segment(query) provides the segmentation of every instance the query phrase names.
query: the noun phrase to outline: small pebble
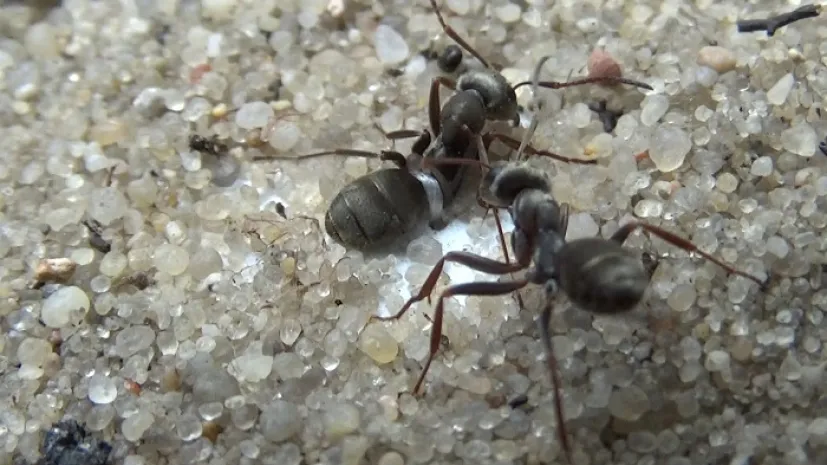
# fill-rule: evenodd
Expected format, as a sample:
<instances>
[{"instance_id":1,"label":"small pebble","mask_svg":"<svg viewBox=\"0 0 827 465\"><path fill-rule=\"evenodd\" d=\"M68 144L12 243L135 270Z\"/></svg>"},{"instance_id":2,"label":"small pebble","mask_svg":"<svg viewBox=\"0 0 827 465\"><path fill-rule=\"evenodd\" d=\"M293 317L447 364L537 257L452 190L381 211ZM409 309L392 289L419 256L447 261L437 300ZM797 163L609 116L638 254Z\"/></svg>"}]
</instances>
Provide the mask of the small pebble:
<instances>
[{"instance_id":1,"label":"small pebble","mask_svg":"<svg viewBox=\"0 0 827 465\"><path fill-rule=\"evenodd\" d=\"M259 420L259 425L262 435L268 440L272 442L282 442L293 436L301 430L303 423L298 409L295 404L282 400L275 400L263 408Z\"/></svg>"},{"instance_id":2,"label":"small pebble","mask_svg":"<svg viewBox=\"0 0 827 465\"><path fill-rule=\"evenodd\" d=\"M89 380L88 393L88 397L91 402L95 404L111 404L117 397L117 389L115 381L111 378L102 374L96 373Z\"/></svg>"},{"instance_id":3,"label":"small pebble","mask_svg":"<svg viewBox=\"0 0 827 465\"><path fill-rule=\"evenodd\" d=\"M189 267L189 253L182 247L170 244L162 244L154 251L153 258L153 264L158 270L169 274L175 276L182 274Z\"/></svg>"},{"instance_id":4,"label":"small pebble","mask_svg":"<svg viewBox=\"0 0 827 465\"><path fill-rule=\"evenodd\" d=\"M36 367L42 367L47 361L49 357L53 352L53 346L48 340L28 337L22 341L18 347L17 353L18 361L23 365L30 365Z\"/></svg>"},{"instance_id":5,"label":"small pebble","mask_svg":"<svg viewBox=\"0 0 827 465\"><path fill-rule=\"evenodd\" d=\"M68 258L57 258L53 259L45 259L40 261L36 267L34 277L37 282L42 283L47 283L52 282L63 283L70 279L77 267L77 263Z\"/></svg>"},{"instance_id":6,"label":"small pebble","mask_svg":"<svg viewBox=\"0 0 827 465\"><path fill-rule=\"evenodd\" d=\"M520 18L521 14L521 10L519 6L514 3L509 2L504 5L496 8L495 13L500 20L505 24L517 22Z\"/></svg>"},{"instance_id":7,"label":"small pebble","mask_svg":"<svg viewBox=\"0 0 827 465\"><path fill-rule=\"evenodd\" d=\"M686 156L689 152L692 145L690 137L683 129L676 127L667 127L661 126L655 130L650 143L649 156L656 168L662 172L669 172L678 169L683 163Z\"/></svg>"},{"instance_id":8,"label":"small pebble","mask_svg":"<svg viewBox=\"0 0 827 465\"><path fill-rule=\"evenodd\" d=\"M794 77L792 73L788 73L780 78L774 86L767 91L767 98L768 102L773 105L781 105L786 101L788 96L792 89L795 82Z\"/></svg>"},{"instance_id":9,"label":"small pebble","mask_svg":"<svg viewBox=\"0 0 827 465\"><path fill-rule=\"evenodd\" d=\"M727 48L719 46L705 46L698 51L697 62L699 65L706 66L721 74L735 69L737 62L735 55Z\"/></svg>"},{"instance_id":10,"label":"small pebble","mask_svg":"<svg viewBox=\"0 0 827 465\"><path fill-rule=\"evenodd\" d=\"M753 175L762 177L769 176L773 171L773 162L771 157L767 156L762 156L755 160L752 165L749 172Z\"/></svg>"},{"instance_id":11,"label":"small pebble","mask_svg":"<svg viewBox=\"0 0 827 465\"><path fill-rule=\"evenodd\" d=\"M53 328L60 328L68 326L71 322L78 322L84 318L91 305L89 298L81 288L74 286L67 286L59 289L48 297L43 303L41 310L41 319L46 326Z\"/></svg>"},{"instance_id":12,"label":"small pebble","mask_svg":"<svg viewBox=\"0 0 827 465\"><path fill-rule=\"evenodd\" d=\"M649 410L650 406L649 400L645 392L637 386L632 385L628 387L620 388L612 392L608 407L611 414L619 419L629 421L636 421L645 413Z\"/></svg>"},{"instance_id":13,"label":"small pebble","mask_svg":"<svg viewBox=\"0 0 827 465\"><path fill-rule=\"evenodd\" d=\"M201 0L201 5L204 16L216 19L228 18L232 13L238 3L237 0Z\"/></svg>"},{"instance_id":14,"label":"small pebble","mask_svg":"<svg viewBox=\"0 0 827 465\"><path fill-rule=\"evenodd\" d=\"M235 116L235 123L242 129L250 130L264 127L276 115L271 106L262 101L248 102L241 106Z\"/></svg>"},{"instance_id":15,"label":"small pebble","mask_svg":"<svg viewBox=\"0 0 827 465\"><path fill-rule=\"evenodd\" d=\"M378 461L378 465L404 465L405 463L404 459L400 453L393 451L391 451L384 454ZM827 427L825 427L825 434L827 434Z\"/></svg>"},{"instance_id":16,"label":"small pebble","mask_svg":"<svg viewBox=\"0 0 827 465\"><path fill-rule=\"evenodd\" d=\"M622 70L618 62L606 51L598 48L594 50L590 55L587 62L588 76L591 77L622 77Z\"/></svg>"},{"instance_id":17,"label":"small pebble","mask_svg":"<svg viewBox=\"0 0 827 465\"><path fill-rule=\"evenodd\" d=\"M388 25L380 24L376 29L374 37L374 44L377 54L378 59L382 64L390 66L401 63L409 57L410 49L403 36Z\"/></svg>"},{"instance_id":18,"label":"small pebble","mask_svg":"<svg viewBox=\"0 0 827 465\"><path fill-rule=\"evenodd\" d=\"M358 429L360 422L360 410L351 404L338 404L330 406L326 411L324 418L325 430L327 437L334 440L343 436L350 434Z\"/></svg>"},{"instance_id":19,"label":"small pebble","mask_svg":"<svg viewBox=\"0 0 827 465\"><path fill-rule=\"evenodd\" d=\"M103 226L107 226L113 222L121 218L126 214L128 206L127 200L123 193L114 187L106 187L93 190L89 193L87 211L90 217L98 222Z\"/></svg>"},{"instance_id":20,"label":"small pebble","mask_svg":"<svg viewBox=\"0 0 827 465\"><path fill-rule=\"evenodd\" d=\"M359 348L367 355L373 359L376 363L381 364L389 363L395 359L398 353L398 344L386 330L381 325L375 324L371 324L364 329L359 339Z\"/></svg>"},{"instance_id":21,"label":"small pebble","mask_svg":"<svg viewBox=\"0 0 827 465\"><path fill-rule=\"evenodd\" d=\"M576 213L572 213L569 217L569 221L566 233L566 240L570 241L575 239L598 236L599 226L590 213L586 212L578 212Z\"/></svg>"},{"instance_id":22,"label":"small pebble","mask_svg":"<svg viewBox=\"0 0 827 465\"><path fill-rule=\"evenodd\" d=\"M803 157L811 157L815 154L818 143L818 137L812 126L804 121L797 123L793 126L781 132L780 141L784 149Z\"/></svg>"},{"instance_id":23,"label":"small pebble","mask_svg":"<svg viewBox=\"0 0 827 465\"><path fill-rule=\"evenodd\" d=\"M651 127L661 119L666 113L669 108L669 100L667 96L660 94L647 95L641 104L642 105L640 117L641 123L645 126Z\"/></svg>"}]
</instances>

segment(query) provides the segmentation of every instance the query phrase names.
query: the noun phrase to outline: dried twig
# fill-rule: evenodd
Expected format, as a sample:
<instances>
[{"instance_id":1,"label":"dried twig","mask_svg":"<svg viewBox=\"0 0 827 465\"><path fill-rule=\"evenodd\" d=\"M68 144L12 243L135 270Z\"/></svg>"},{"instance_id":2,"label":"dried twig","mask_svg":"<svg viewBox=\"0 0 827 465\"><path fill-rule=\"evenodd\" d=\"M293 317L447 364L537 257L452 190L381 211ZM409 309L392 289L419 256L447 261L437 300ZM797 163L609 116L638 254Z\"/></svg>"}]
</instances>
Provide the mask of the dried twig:
<instances>
[{"instance_id":1,"label":"dried twig","mask_svg":"<svg viewBox=\"0 0 827 465\"><path fill-rule=\"evenodd\" d=\"M800 20L819 16L821 12L821 6L809 4L798 8L791 12L782 14L766 19L760 19L740 20L735 23L739 32L743 33L747 32L766 31L767 35L771 37L780 28Z\"/></svg>"}]
</instances>

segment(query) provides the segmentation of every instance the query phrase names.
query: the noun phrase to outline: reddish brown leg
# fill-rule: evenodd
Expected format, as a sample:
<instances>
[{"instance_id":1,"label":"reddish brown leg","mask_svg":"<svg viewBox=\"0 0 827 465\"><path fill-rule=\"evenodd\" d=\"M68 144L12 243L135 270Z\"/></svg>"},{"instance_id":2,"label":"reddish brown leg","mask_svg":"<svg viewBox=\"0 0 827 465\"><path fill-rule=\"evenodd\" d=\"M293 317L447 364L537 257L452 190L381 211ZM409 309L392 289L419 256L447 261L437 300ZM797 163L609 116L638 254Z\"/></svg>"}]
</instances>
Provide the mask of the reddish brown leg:
<instances>
[{"instance_id":1,"label":"reddish brown leg","mask_svg":"<svg viewBox=\"0 0 827 465\"><path fill-rule=\"evenodd\" d=\"M336 149L332 150L319 152L297 156L259 156L251 158L254 161L279 160L292 160L294 161L313 158L330 155L336 155L353 157L370 158L393 162L402 168L406 166L406 159L401 153L390 150L384 150L377 153L354 149Z\"/></svg>"},{"instance_id":2,"label":"reddish brown leg","mask_svg":"<svg viewBox=\"0 0 827 465\"><path fill-rule=\"evenodd\" d=\"M505 295L525 287L528 283L527 279L518 281L496 282L476 282L464 283L451 286L445 289L438 299L436 304L430 338L430 348L428 358L416 383L413 389L413 394L416 395L419 391L429 368L440 348L441 343L444 306L444 299L451 297L460 295L471 296L486 296Z\"/></svg>"},{"instance_id":3,"label":"reddish brown leg","mask_svg":"<svg viewBox=\"0 0 827 465\"><path fill-rule=\"evenodd\" d=\"M649 90L654 90L651 86L643 82L627 78L620 77L600 76L596 76L564 82L548 81L540 81L536 84L540 87L555 89L559 89L588 84L626 84ZM518 83L514 86L514 90L522 86L531 85L533 81L526 81Z\"/></svg>"},{"instance_id":4,"label":"reddish brown leg","mask_svg":"<svg viewBox=\"0 0 827 465\"><path fill-rule=\"evenodd\" d=\"M566 456L568 463L572 463L571 450L565 425L565 420L560 392L562 383L560 379L558 362L555 357L549 329L552 311L552 300L553 296L548 295L546 305L538 320L541 341L545 347L547 365L551 376L553 388L553 395L557 425L558 438Z\"/></svg>"},{"instance_id":5,"label":"reddish brown leg","mask_svg":"<svg viewBox=\"0 0 827 465\"><path fill-rule=\"evenodd\" d=\"M549 157L563 162L581 164L591 164L589 165L597 164L597 160L587 160L570 158L548 151L539 150L529 145L524 148L526 152L533 155ZM497 133L495 134L488 134L489 137L499 140L514 150L519 150L521 143L522 142L509 136Z\"/></svg>"},{"instance_id":6,"label":"reddish brown leg","mask_svg":"<svg viewBox=\"0 0 827 465\"><path fill-rule=\"evenodd\" d=\"M482 63L487 68L491 68L490 64L464 39L449 25L445 21L436 3L436 0L429 0L435 12L444 32L460 46Z\"/></svg>"},{"instance_id":7,"label":"reddish brown leg","mask_svg":"<svg viewBox=\"0 0 827 465\"><path fill-rule=\"evenodd\" d=\"M419 292L408 300L400 311L394 315L387 317L372 316L371 318L382 321L395 320L401 318L410 308L415 303L423 300L427 298L430 304L430 297L446 262L451 262L461 264L475 270L494 275L502 275L522 270L528 266L528 262L514 264L504 263L467 252L457 251L452 251L444 255L433 268Z\"/></svg>"},{"instance_id":8,"label":"reddish brown leg","mask_svg":"<svg viewBox=\"0 0 827 465\"><path fill-rule=\"evenodd\" d=\"M485 200L482 194L483 184L482 177L476 194L478 204L485 209L483 219L486 217L489 211L493 210L494 217L505 262L510 264L510 259L508 251L507 243L499 215L499 210L508 207L498 207ZM486 166L490 166L487 151L493 139L484 139L479 135L474 136L478 147L478 157ZM516 290L515 297L520 308L524 308L524 304L520 292ZM488 168L483 167L481 175L483 177L487 174Z\"/></svg>"},{"instance_id":9,"label":"reddish brown leg","mask_svg":"<svg viewBox=\"0 0 827 465\"><path fill-rule=\"evenodd\" d=\"M397 140L407 139L416 137L420 137L422 135L422 131L403 129L384 133L383 131L384 136L389 139L394 141Z\"/></svg>"},{"instance_id":10,"label":"reddish brown leg","mask_svg":"<svg viewBox=\"0 0 827 465\"><path fill-rule=\"evenodd\" d=\"M451 90L455 90L456 86L456 82L446 77L440 76L433 79L430 88L428 106L429 104L429 123L433 132L435 137L441 133L441 113L439 87L441 85Z\"/></svg>"},{"instance_id":11,"label":"reddish brown leg","mask_svg":"<svg viewBox=\"0 0 827 465\"><path fill-rule=\"evenodd\" d=\"M738 275L755 282L761 286L762 290L765 290L769 280L763 280L750 274L740 270L716 257L700 250L690 241L661 228L647 223L637 221L626 224L613 234L610 239L622 244L632 232L638 229L642 229L666 241L675 246L692 253L696 253L703 258L716 264L722 268L728 273Z\"/></svg>"}]
</instances>

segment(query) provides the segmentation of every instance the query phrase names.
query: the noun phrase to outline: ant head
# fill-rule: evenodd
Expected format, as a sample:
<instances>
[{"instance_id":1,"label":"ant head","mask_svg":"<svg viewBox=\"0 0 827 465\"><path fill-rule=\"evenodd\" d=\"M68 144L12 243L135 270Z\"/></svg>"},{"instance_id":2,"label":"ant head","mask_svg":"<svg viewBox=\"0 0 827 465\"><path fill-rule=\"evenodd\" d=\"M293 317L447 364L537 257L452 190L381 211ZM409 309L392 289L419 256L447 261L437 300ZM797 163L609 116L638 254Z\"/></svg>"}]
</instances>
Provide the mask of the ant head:
<instances>
[{"instance_id":1,"label":"ant head","mask_svg":"<svg viewBox=\"0 0 827 465\"><path fill-rule=\"evenodd\" d=\"M520 192L527 189L533 189L545 192L550 192L551 188L550 183L544 172L524 164L512 164L493 165L486 178L486 183L490 186L490 190L497 199L504 203L511 204Z\"/></svg>"}]
</instances>

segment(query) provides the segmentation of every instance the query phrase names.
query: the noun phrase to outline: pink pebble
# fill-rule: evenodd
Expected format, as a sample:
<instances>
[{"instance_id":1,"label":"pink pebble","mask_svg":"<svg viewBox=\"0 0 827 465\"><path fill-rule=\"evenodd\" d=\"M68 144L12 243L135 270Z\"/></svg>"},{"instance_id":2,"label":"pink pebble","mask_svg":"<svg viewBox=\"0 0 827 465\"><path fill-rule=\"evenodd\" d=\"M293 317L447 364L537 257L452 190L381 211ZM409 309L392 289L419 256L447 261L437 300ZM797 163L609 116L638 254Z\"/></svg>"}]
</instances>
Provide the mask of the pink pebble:
<instances>
[{"instance_id":1,"label":"pink pebble","mask_svg":"<svg viewBox=\"0 0 827 465\"><path fill-rule=\"evenodd\" d=\"M622 77L622 70L618 62L608 53L604 50L600 49L595 49L590 55L587 62L588 74L589 77Z\"/></svg>"}]
</instances>

